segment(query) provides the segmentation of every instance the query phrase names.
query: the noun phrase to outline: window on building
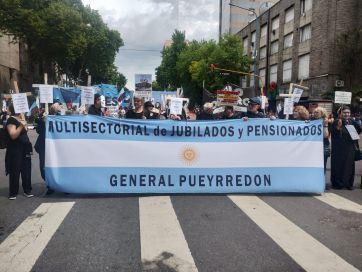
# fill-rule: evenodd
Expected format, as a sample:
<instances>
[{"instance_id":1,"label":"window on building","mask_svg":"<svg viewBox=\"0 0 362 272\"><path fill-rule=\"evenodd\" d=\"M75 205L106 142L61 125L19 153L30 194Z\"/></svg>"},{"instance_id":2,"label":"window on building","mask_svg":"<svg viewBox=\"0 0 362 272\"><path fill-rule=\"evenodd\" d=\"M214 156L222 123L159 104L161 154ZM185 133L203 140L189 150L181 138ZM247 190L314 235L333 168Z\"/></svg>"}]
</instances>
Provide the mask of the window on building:
<instances>
[{"instance_id":1,"label":"window on building","mask_svg":"<svg viewBox=\"0 0 362 272\"><path fill-rule=\"evenodd\" d=\"M310 55L308 54L304 55L299 57L298 74L298 79L301 80L302 78L305 79L309 77L309 71L310 59Z\"/></svg>"},{"instance_id":2,"label":"window on building","mask_svg":"<svg viewBox=\"0 0 362 272\"><path fill-rule=\"evenodd\" d=\"M249 75L250 84L249 85L250 87L254 87L255 86L254 81L254 76L252 75L250 77ZM254 73L254 71L250 71L250 74L255 74Z\"/></svg>"},{"instance_id":3,"label":"window on building","mask_svg":"<svg viewBox=\"0 0 362 272\"><path fill-rule=\"evenodd\" d=\"M287 35L284 38L284 48L288 48L293 46L293 33L291 33Z\"/></svg>"},{"instance_id":4,"label":"window on building","mask_svg":"<svg viewBox=\"0 0 362 272\"><path fill-rule=\"evenodd\" d=\"M279 41L277 40L273 42L272 41L271 46L270 53L273 54L278 53L279 49Z\"/></svg>"},{"instance_id":5,"label":"window on building","mask_svg":"<svg viewBox=\"0 0 362 272\"><path fill-rule=\"evenodd\" d=\"M275 18L272 20L272 32L273 34L276 33L279 27L279 16Z\"/></svg>"},{"instance_id":6,"label":"window on building","mask_svg":"<svg viewBox=\"0 0 362 272\"><path fill-rule=\"evenodd\" d=\"M293 20L294 20L294 6L286 10L285 15L285 23L287 23Z\"/></svg>"},{"instance_id":7,"label":"window on building","mask_svg":"<svg viewBox=\"0 0 362 272\"><path fill-rule=\"evenodd\" d=\"M264 68L265 69L260 69L259 72L260 79L262 83L263 86L265 86L265 75L266 69Z\"/></svg>"},{"instance_id":8,"label":"window on building","mask_svg":"<svg viewBox=\"0 0 362 272\"><path fill-rule=\"evenodd\" d=\"M265 47L261 47L260 50L260 59L262 59L266 58L266 55L267 51L266 53L266 47L264 46Z\"/></svg>"},{"instance_id":9,"label":"window on building","mask_svg":"<svg viewBox=\"0 0 362 272\"><path fill-rule=\"evenodd\" d=\"M271 66L270 67L270 78L269 83L274 82L272 81L277 82L277 73L278 65L276 64Z\"/></svg>"},{"instance_id":10,"label":"window on building","mask_svg":"<svg viewBox=\"0 0 362 272\"><path fill-rule=\"evenodd\" d=\"M247 76L242 76L241 80L242 78L242 85L241 83L242 86L240 87L245 88L247 87Z\"/></svg>"},{"instance_id":11,"label":"window on building","mask_svg":"<svg viewBox=\"0 0 362 272\"><path fill-rule=\"evenodd\" d=\"M255 31L251 33L251 50L253 53L256 45L256 31Z\"/></svg>"},{"instance_id":12,"label":"window on building","mask_svg":"<svg viewBox=\"0 0 362 272\"><path fill-rule=\"evenodd\" d=\"M306 13L308 11L312 9L312 7L313 1L311 0L301 0L301 13L302 15Z\"/></svg>"},{"instance_id":13,"label":"window on building","mask_svg":"<svg viewBox=\"0 0 362 272\"><path fill-rule=\"evenodd\" d=\"M283 64L283 82L289 82L291 81L292 73L292 60L290 59L291 60L284 61Z\"/></svg>"},{"instance_id":14,"label":"window on building","mask_svg":"<svg viewBox=\"0 0 362 272\"><path fill-rule=\"evenodd\" d=\"M247 55L248 53L248 37L247 36L243 38L243 46L244 54Z\"/></svg>"},{"instance_id":15,"label":"window on building","mask_svg":"<svg viewBox=\"0 0 362 272\"><path fill-rule=\"evenodd\" d=\"M305 26L301 28L300 29L300 42L303 42L311 39L311 24Z\"/></svg>"},{"instance_id":16,"label":"window on building","mask_svg":"<svg viewBox=\"0 0 362 272\"><path fill-rule=\"evenodd\" d=\"M267 35L267 24L263 25L261 28L261 32L260 37L263 37Z\"/></svg>"}]
</instances>

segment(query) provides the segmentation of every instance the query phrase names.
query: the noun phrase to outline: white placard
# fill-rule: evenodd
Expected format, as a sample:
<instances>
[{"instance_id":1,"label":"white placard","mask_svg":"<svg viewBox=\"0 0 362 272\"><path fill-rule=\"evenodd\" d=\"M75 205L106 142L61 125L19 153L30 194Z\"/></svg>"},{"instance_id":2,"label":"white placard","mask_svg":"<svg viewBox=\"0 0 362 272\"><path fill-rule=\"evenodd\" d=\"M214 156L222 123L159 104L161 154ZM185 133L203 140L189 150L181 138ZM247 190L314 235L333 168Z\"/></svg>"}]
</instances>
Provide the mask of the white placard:
<instances>
[{"instance_id":1,"label":"white placard","mask_svg":"<svg viewBox=\"0 0 362 272\"><path fill-rule=\"evenodd\" d=\"M352 94L353 93L349 92L336 91L335 94L335 103L342 104L351 104Z\"/></svg>"},{"instance_id":2,"label":"white placard","mask_svg":"<svg viewBox=\"0 0 362 272\"><path fill-rule=\"evenodd\" d=\"M266 96L261 96L261 109L265 109L266 106L267 100Z\"/></svg>"},{"instance_id":3,"label":"white placard","mask_svg":"<svg viewBox=\"0 0 362 272\"><path fill-rule=\"evenodd\" d=\"M213 110L213 114L218 114L224 112L225 108L226 107L219 107Z\"/></svg>"},{"instance_id":4,"label":"white placard","mask_svg":"<svg viewBox=\"0 0 362 272\"><path fill-rule=\"evenodd\" d=\"M183 99L181 98L172 98L170 102L170 114L177 115L181 115L182 113L183 103Z\"/></svg>"},{"instance_id":5,"label":"white placard","mask_svg":"<svg viewBox=\"0 0 362 272\"><path fill-rule=\"evenodd\" d=\"M291 114L293 114L294 105L293 98L291 97L286 97L288 98L284 98L284 115Z\"/></svg>"},{"instance_id":6,"label":"white placard","mask_svg":"<svg viewBox=\"0 0 362 272\"><path fill-rule=\"evenodd\" d=\"M355 128L353 125L347 125L345 126L350 135L353 141L354 140L359 140L360 138L360 137Z\"/></svg>"},{"instance_id":7,"label":"white placard","mask_svg":"<svg viewBox=\"0 0 362 272\"><path fill-rule=\"evenodd\" d=\"M42 85L44 86L39 86L40 103L53 103L53 86L52 86Z\"/></svg>"},{"instance_id":8,"label":"white placard","mask_svg":"<svg viewBox=\"0 0 362 272\"><path fill-rule=\"evenodd\" d=\"M81 87L81 104L84 105L93 105L94 103L94 88L92 87Z\"/></svg>"},{"instance_id":9,"label":"white placard","mask_svg":"<svg viewBox=\"0 0 362 272\"><path fill-rule=\"evenodd\" d=\"M7 100L2 100L2 110L3 112L7 110L6 101Z\"/></svg>"},{"instance_id":10,"label":"white placard","mask_svg":"<svg viewBox=\"0 0 362 272\"><path fill-rule=\"evenodd\" d=\"M11 94L14 107L15 113L19 114L20 113L25 113L29 112L29 107L27 99L26 93L21 93L17 94Z\"/></svg>"},{"instance_id":11,"label":"white placard","mask_svg":"<svg viewBox=\"0 0 362 272\"><path fill-rule=\"evenodd\" d=\"M303 91L303 89L298 88L294 88L293 91L292 98L293 96L293 101L296 103L298 103L302 95Z\"/></svg>"}]
</instances>

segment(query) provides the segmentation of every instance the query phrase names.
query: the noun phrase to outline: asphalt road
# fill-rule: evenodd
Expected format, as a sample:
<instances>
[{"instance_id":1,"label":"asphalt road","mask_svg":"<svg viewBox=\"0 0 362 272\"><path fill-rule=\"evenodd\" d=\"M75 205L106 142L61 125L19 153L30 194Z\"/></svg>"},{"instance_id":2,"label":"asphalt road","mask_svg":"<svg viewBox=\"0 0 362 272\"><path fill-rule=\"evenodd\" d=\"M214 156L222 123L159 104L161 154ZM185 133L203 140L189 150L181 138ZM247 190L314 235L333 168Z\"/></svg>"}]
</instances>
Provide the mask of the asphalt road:
<instances>
[{"instance_id":1,"label":"asphalt road","mask_svg":"<svg viewBox=\"0 0 362 272\"><path fill-rule=\"evenodd\" d=\"M58 193L49 196L45 196L46 188L39 174L37 153L33 157L33 193L37 196L29 199L19 195L15 201L8 200L8 180L4 173L4 161L0 161L0 238L0 271L181 271L328 271L357 271L362 269L362 190L359 189L362 169L362 162L357 162L357 172L354 191L331 190L320 198L314 195L294 194L280 194L251 196L247 195L181 195L163 196L77 195ZM36 135L32 130L29 135L34 143ZM0 157L4 158L5 151L0 149Z\"/></svg>"}]
</instances>

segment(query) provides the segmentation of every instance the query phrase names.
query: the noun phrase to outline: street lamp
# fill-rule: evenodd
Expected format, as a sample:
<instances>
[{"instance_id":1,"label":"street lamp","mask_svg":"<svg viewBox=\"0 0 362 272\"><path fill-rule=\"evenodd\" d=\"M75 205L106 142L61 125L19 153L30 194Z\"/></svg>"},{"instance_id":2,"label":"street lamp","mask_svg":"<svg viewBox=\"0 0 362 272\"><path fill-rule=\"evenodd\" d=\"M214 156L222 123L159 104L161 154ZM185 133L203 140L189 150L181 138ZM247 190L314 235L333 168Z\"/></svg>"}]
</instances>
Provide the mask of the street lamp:
<instances>
[{"instance_id":1,"label":"street lamp","mask_svg":"<svg viewBox=\"0 0 362 272\"><path fill-rule=\"evenodd\" d=\"M256 81L257 83L256 76L256 70L257 52L257 47L259 36L259 22L257 18L258 16L256 13L254 8L246 8L230 3L229 4L229 5L234 7L242 9L250 12L255 16L256 26L256 37L253 51L254 61L253 67L254 73L254 84L255 94L256 92Z\"/></svg>"}]
</instances>

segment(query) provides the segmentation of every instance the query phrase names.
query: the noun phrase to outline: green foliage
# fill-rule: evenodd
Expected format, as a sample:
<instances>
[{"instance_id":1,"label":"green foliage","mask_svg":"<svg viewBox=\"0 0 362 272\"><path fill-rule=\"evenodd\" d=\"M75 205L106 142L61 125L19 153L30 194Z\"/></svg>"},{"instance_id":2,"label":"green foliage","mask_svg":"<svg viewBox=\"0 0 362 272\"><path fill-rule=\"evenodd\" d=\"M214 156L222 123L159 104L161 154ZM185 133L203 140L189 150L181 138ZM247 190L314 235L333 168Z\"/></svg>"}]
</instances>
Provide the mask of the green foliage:
<instances>
[{"instance_id":1,"label":"green foliage","mask_svg":"<svg viewBox=\"0 0 362 272\"><path fill-rule=\"evenodd\" d=\"M97 11L93 10L88 6L84 6L81 0L0 0L0 30L2 33L12 35L15 40L22 40L27 44L31 60L45 67L50 65L56 63L60 69L61 73L66 73L69 78L77 80L81 78L84 82L87 76L87 72L91 74L95 83L107 83L103 80L111 80L124 84L126 81L123 75L119 74L114 66L114 62L116 54L123 43L119 32L109 29L100 16Z\"/></svg>"},{"instance_id":2,"label":"green foliage","mask_svg":"<svg viewBox=\"0 0 362 272\"><path fill-rule=\"evenodd\" d=\"M233 83L239 86L240 76L236 74L231 74L227 76L221 75L218 71L214 72L210 70L210 65L215 64L220 68L238 71L247 71L250 64L250 59L243 55L242 43L239 37L231 35L224 35L218 44L214 40L206 41L193 41L189 43L184 47L177 47L182 50L171 58L172 54L171 48L164 48L162 55L162 61L156 72L157 82L162 86L170 85L175 88L182 86L187 97L190 97L192 100L200 102L204 84L206 89L213 91L223 87L226 83ZM173 71L173 77L169 71ZM170 59L174 60L171 63Z\"/></svg>"}]
</instances>

